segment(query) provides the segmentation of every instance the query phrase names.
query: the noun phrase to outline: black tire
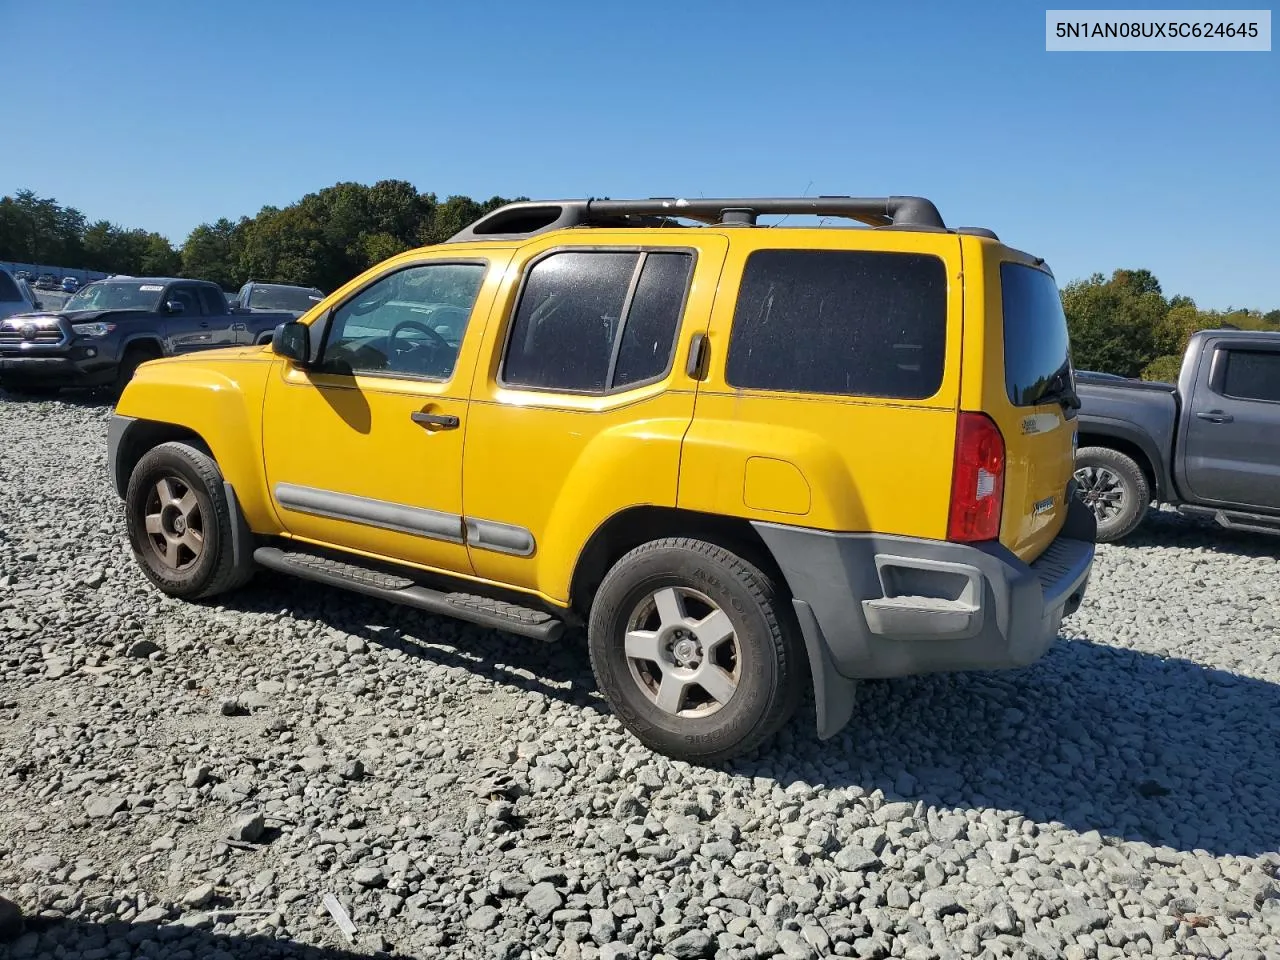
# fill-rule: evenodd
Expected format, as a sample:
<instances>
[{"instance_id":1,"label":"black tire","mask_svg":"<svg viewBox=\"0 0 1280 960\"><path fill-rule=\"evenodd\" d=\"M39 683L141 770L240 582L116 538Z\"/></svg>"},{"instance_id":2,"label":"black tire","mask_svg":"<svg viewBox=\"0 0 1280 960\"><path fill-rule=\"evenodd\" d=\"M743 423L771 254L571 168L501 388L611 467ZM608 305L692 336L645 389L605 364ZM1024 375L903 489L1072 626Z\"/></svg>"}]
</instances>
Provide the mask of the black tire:
<instances>
[{"instance_id":1,"label":"black tire","mask_svg":"<svg viewBox=\"0 0 1280 960\"><path fill-rule=\"evenodd\" d=\"M1097 541L1104 543L1116 542L1129 535L1143 520L1151 503L1150 485L1140 465L1126 454L1107 447L1091 446L1077 451L1075 475L1079 494L1097 517Z\"/></svg>"},{"instance_id":2,"label":"black tire","mask_svg":"<svg viewBox=\"0 0 1280 960\"><path fill-rule=\"evenodd\" d=\"M160 357L155 351L139 347L129 347L119 362L115 378L112 385L112 396L119 398L135 374L138 368L142 363Z\"/></svg>"},{"instance_id":3,"label":"black tire","mask_svg":"<svg viewBox=\"0 0 1280 960\"><path fill-rule=\"evenodd\" d=\"M752 750L771 738L791 717L800 701L805 673L801 642L788 604L765 573L718 545L697 540L672 538L644 543L621 558L606 575L593 599L588 628L589 655L598 685L625 727L650 748L672 758L697 763L718 762ZM693 619L711 609L704 600L726 616L733 633L712 650L702 651L700 638L660 625L642 632L664 638L653 642L674 658L671 636L684 636L709 664L725 654L730 660L715 663L727 674L734 674L732 693L721 703L696 682L681 681L676 713L659 706L654 696L661 695L663 670L677 669L673 676L691 676L672 660L666 664L627 656L627 633L653 602L653 610L646 616L661 618L657 594L680 596L677 608Z\"/></svg>"},{"instance_id":4,"label":"black tire","mask_svg":"<svg viewBox=\"0 0 1280 960\"><path fill-rule=\"evenodd\" d=\"M219 468L211 457L187 444L168 442L151 449L141 458L130 477L125 496L126 527L134 556L148 579L167 595L190 600L210 597L239 587L250 579L253 569L247 564L238 568L234 562L232 514ZM199 513L199 524L184 517L180 532L185 535L188 529L200 531L200 551L179 544L174 564L167 562L158 543L168 547L176 538L174 511L181 512L177 497L185 501L188 490ZM158 516L165 529L159 532L148 532L147 514ZM162 480L168 481L175 498L166 502L157 489ZM168 512L169 524L163 523Z\"/></svg>"}]
</instances>

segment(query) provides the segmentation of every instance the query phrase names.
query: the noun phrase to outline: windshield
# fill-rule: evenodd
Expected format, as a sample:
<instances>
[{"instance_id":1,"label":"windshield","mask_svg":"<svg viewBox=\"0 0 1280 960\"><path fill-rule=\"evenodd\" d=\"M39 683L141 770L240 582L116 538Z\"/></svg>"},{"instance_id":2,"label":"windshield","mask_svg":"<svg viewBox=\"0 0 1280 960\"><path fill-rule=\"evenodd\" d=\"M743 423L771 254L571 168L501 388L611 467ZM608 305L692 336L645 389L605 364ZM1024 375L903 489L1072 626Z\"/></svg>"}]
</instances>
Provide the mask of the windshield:
<instances>
[{"instance_id":1,"label":"windshield","mask_svg":"<svg viewBox=\"0 0 1280 960\"><path fill-rule=\"evenodd\" d=\"M1006 261L1001 266L1006 384L1009 399L1015 406L1033 406L1046 401L1048 396L1063 389L1062 375L1070 373L1068 330L1060 296L1054 278L1046 271Z\"/></svg>"},{"instance_id":2,"label":"windshield","mask_svg":"<svg viewBox=\"0 0 1280 960\"><path fill-rule=\"evenodd\" d=\"M308 310L323 299L323 295L315 289L280 285L261 285L255 284L251 290L249 301L245 306L257 309L294 311L300 313Z\"/></svg>"},{"instance_id":3,"label":"windshield","mask_svg":"<svg viewBox=\"0 0 1280 960\"><path fill-rule=\"evenodd\" d=\"M84 286L68 299L63 309L67 311L89 310L132 309L154 311L158 308L164 285L133 282L100 281Z\"/></svg>"}]
</instances>

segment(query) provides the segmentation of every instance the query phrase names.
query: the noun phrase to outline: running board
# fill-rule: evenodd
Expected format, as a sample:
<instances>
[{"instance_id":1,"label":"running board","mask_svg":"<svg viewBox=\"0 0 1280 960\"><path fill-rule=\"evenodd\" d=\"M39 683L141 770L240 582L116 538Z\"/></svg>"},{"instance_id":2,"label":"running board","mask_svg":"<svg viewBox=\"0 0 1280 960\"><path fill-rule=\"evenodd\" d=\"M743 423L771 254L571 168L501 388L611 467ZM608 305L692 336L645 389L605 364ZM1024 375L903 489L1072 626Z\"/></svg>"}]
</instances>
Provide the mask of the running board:
<instances>
[{"instance_id":1,"label":"running board","mask_svg":"<svg viewBox=\"0 0 1280 960\"><path fill-rule=\"evenodd\" d=\"M563 632L563 622L547 612L481 596L459 592L447 593L418 585L410 578L310 553L287 551L272 547L260 547L254 551L254 560L264 567L313 581L358 592L382 599L411 606L435 614L448 616L546 642L558 640Z\"/></svg>"},{"instance_id":2,"label":"running board","mask_svg":"<svg viewBox=\"0 0 1280 960\"><path fill-rule=\"evenodd\" d=\"M1280 535L1280 516L1265 515L1190 506L1179 506L1178 511L1185 515L1210 518L1226 529L1273 535Z\"/></svg>"}]
</instances>

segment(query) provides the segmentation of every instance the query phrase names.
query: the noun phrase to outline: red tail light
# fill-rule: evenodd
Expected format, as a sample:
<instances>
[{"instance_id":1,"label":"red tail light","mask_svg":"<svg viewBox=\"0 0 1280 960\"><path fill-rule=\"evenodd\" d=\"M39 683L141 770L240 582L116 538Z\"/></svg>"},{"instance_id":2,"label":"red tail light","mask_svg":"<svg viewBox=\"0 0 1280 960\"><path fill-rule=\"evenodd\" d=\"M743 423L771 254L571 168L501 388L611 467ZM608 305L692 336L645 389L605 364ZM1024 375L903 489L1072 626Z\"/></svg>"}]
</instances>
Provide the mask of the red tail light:
<instances>
[{"instance_id":1,"label":"red tail light","mask_svg":"<svg viewBox=\"0 0 1280 960\"><path fill-rule=\"evenodd\" d=\"M961 411L957 422L951 500L948 524L948 540L966 542L998 539L1002 512L1005 465L1005 444L999 428L986 414Z\"/></svg>"}]
</instances>

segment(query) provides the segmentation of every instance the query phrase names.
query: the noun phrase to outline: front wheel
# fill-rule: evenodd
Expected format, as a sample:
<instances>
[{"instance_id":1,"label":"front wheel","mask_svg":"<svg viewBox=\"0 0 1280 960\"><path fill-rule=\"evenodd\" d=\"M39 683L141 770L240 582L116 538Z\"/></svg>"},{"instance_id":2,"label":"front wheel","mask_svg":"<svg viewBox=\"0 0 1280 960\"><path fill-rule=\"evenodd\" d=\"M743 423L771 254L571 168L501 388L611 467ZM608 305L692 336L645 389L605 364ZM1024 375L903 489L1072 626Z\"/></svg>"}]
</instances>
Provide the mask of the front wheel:
<instances>
[{"instance_id":1,"label":"front wheel","mask_svg":"<svg viewBox=\"0 0 1280 960\"><path fill-rule=\"evenodd\" d=\"M172 441L157 446L143 456L131 474L125 496L126 528L134 555L146 576L165 594L184 599L205 598L238 587L249 579L249 572L235 564L234 535L232 513L222 476L215 461L197 448Z\"/></svg>"},{"instance_id":2,"label":"front wheel","mask_svg":"<svg viewBox=\"0 0 1280 960\"><path fill-rule=\"evenodd\" d=\"M1075 476L1079 495L1094 513L1097 520L1097 541L1106 543L1118 541L1131 533L1143 519L1151 502L1150 486L1140 465L1130 457L1111 448L1094 446L1080 449L1077 454Z\"/></svg>"},{"instance_id":3,"label":"front wheel","mask_svg":"<svg viewBox=\"0 0 1280 960\"><path fill-rule=\"evenodd\" d=\"M142 363L157 358L159 354L137 347L130 347L119 362L111 387L112 395L116 398L120 397Z\"/></svg>"},{"instance_id":4,"label":"front wheel","mask_svg":"<svg viewBox=\"0 0 1280 960\"><path fill-rule=\"evenodd\" d=\"M588 634L592 667L601 690L625 727L647 746L674 759L700 763L721 761L750 750L770 739L793 714L800 699L804 667L790 610L770 579L757 568L715 544L689 539L664 539L646 543L622 557L607 574L592 603Z\"/></svg>"}]
</instances>

